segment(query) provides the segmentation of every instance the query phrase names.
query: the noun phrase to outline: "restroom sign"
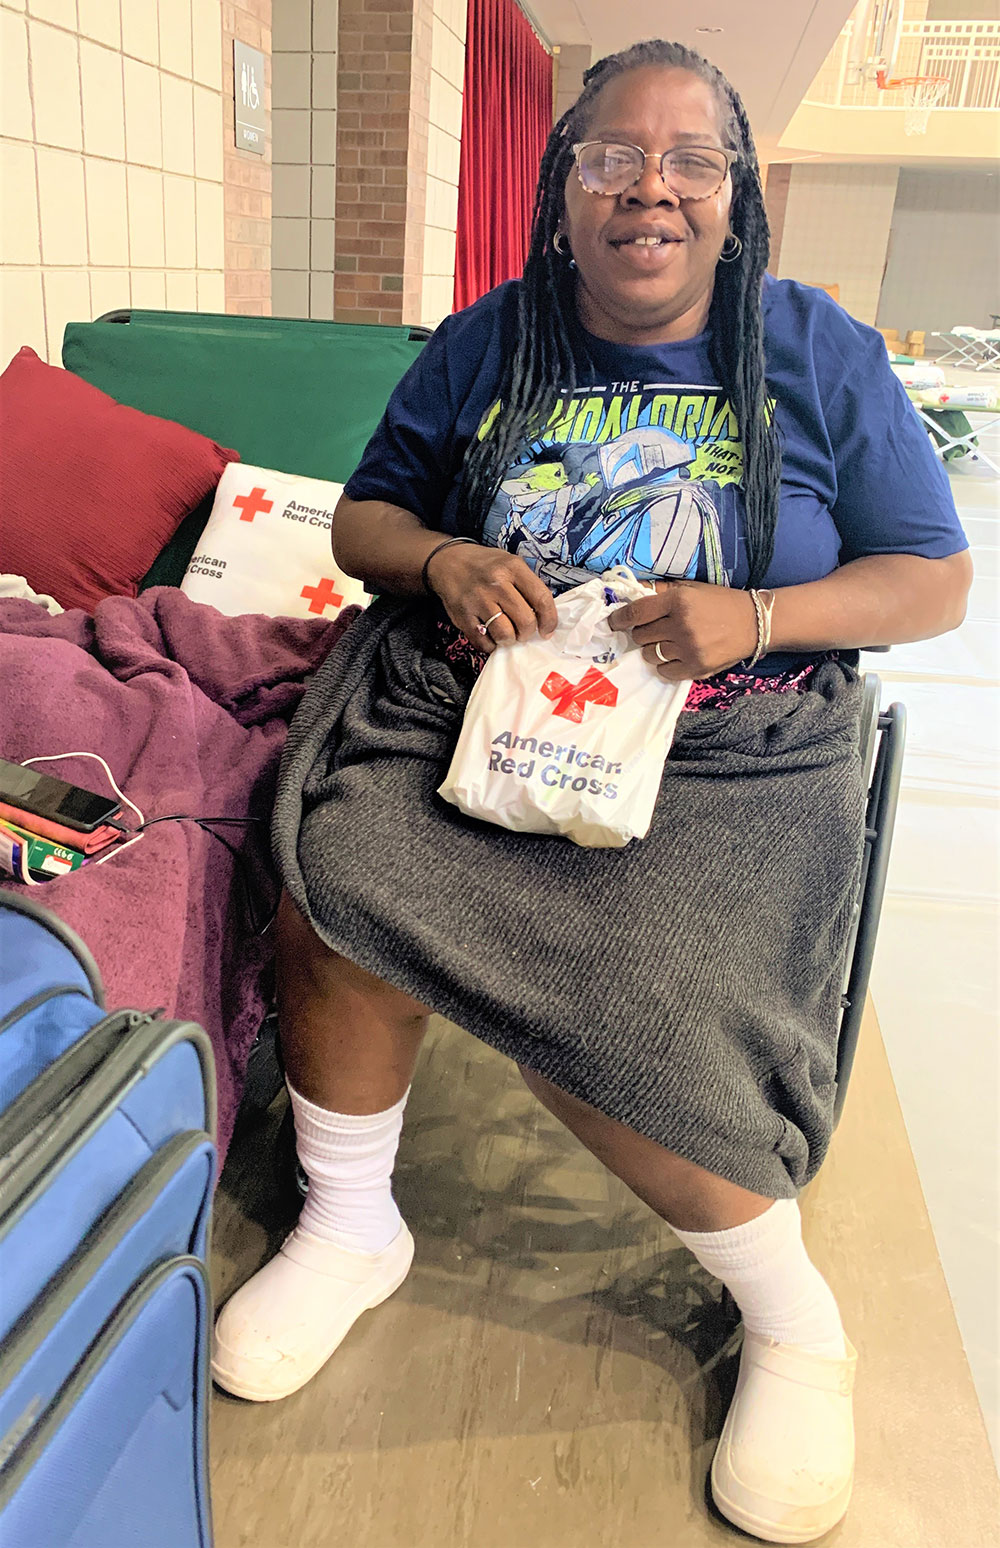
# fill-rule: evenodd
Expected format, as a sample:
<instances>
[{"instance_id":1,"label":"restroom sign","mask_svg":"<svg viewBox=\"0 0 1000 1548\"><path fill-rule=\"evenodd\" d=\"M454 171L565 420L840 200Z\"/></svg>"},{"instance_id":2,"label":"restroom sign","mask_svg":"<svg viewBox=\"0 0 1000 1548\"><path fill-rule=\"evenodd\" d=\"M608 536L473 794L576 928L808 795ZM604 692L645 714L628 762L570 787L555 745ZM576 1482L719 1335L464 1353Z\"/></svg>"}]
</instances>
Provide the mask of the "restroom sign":
<instances>
[{"instance_id":1,"label":"restroom sign","mask_svg":"<svg viewBox=\"0 0 1000 1548\"><path fill-rule=\"evenodd\" d=\"M264 105L264 53L234 40L235 141L237 148L263 155L267 139L267 118Z\"/></svg>"}]
</instances>

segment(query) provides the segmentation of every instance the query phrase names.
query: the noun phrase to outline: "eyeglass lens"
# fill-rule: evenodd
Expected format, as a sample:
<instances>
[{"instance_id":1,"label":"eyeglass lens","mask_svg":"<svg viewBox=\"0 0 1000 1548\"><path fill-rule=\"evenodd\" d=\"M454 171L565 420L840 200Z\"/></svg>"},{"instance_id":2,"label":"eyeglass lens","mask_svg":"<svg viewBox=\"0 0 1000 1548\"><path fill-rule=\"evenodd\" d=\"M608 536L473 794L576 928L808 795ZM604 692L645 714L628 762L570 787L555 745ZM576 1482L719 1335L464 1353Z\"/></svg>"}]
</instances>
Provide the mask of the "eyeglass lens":
<instances>
[{"instance_id":1,"label":"eyeglass lens","mask_svg":"<svg viewBox=\"0 0 1000 1548\"><path fill-rule=\"evenodd\" d=\"M578 167L583 186L590 191L610 194L622 192L641 178L645 159L638 147L616 143L598 142L583 147L578 156ZM714 192L725 178L729 164L725 154L712 148L694 147L679 147L664 154L661 160L661 177L678 196L698 197Z\"/></svg>"}]
</instances>

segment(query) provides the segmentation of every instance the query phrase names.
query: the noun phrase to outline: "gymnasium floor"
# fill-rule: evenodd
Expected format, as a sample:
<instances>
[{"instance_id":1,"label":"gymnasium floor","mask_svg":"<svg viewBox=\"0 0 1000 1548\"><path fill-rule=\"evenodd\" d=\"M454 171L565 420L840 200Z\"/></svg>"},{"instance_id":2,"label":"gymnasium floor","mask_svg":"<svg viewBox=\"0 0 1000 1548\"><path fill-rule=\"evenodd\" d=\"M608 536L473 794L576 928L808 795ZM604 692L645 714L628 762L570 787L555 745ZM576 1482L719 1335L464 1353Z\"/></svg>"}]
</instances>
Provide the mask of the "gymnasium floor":
<instances>
[{"instance_id":1,"label":"gymnasium floor","mask_svg":"<svg viewBox=\"0 0 1000 1548\"><path fill-rule=\"evenodd\" d=\"M908 731L902 795L871 987L924 1196L996 1457L1000 1457L1000 1059L997 1013L1000 1002L1000 822L1000 479L981 462L965 459L950 465L951 487L972 549L976 574L965 624L952 634L865 660L883 678L884 700L901 699L907 705ZM1000 385L999 373L947 369L949 382L979 387ZM982 438L983 449L1000 465L1000 426Z\"/></svg>"},{"instance_id":2,"label":"gymnasium floor","mask_svg":"<svg viewBox=\"0 0 1000 1548\"><path fill-rule=\"evenodd\" d=\"M395 1296L357 1323L332 1361L308 1387L279 1405L251 1405L216 1393L211 1416L216 1548L691 1548L749 1541L723 1524L706 1504L705 1479L735 1377L734 1343L712 1282L659 1222L537 1105L507 1061L456 1028L435 1020L413 1087L397 1170L397 1196L418 1244L413 1272ZM828 1160L803 1202L809 1248L835 1288L861 1358L857 1405L860 1462L852 1512L829 1540L840 1548L992 1548L998 1504L990 1453L876 1024L868 1017L847 1105ZM279 1200L269 1159L281 1104L234 1145L216 1204L215 1290L226 1295L277 1247L293 1216Z\"/></svg>"},{"instance_id":3,"label":"gymnasium floor","mask_svg":"<svg viewBox=\"0 0 1000 1548\"><path fill-rule=\"evenodd\" d=\"M662 1225L535 1103L508 1062L456 1028L435 1019L410 1099L397 1172L397 1197L418 1243L413 1273L391 1300L361 1320L317 1380L283 1404L250 1406L216 1392L211 1420L216 1548L690 1548L752 1541L725 1525L706 1501L706 1475L735 1377L738 1343L711 1282ZM802 1200L809 1249L835 1289L860 1358L857 1402L859 1458L855 1498L846 1522L826 1539L837 1548L990 1548L997 1541L1000 1499L981 1409L995 1406L997 1223L996 1192L996 767L998 482L969 467L951 477L976 555L978 579L969 621L955 636L871 659L892 698L906 699L911 719L906 781L870 1007L844 1116L825 1166ZM279 1193L271 1161L284 1099L236 1138L216 1201L215 1294L226 1296L271 1254L292 1222L295 1205Z\"/></svg>"}]
</instances>

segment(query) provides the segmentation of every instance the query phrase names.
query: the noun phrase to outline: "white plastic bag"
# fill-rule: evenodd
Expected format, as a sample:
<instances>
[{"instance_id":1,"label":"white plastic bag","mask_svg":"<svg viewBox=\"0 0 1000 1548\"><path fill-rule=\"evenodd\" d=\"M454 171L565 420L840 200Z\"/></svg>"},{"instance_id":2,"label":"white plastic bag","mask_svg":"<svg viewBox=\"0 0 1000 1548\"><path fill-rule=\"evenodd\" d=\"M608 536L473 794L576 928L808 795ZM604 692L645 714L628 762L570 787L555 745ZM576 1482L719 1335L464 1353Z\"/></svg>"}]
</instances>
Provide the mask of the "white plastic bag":
<instances>
[{"instance_id":1,"label":"white plastic bag","mask_svg":"<svg viewBox=\"0 0 1000 1548\"><path fill-rule=\"evenodd\" d=\"M501 647L493 652L470 696L455 754L439 794L467 814L517 831L564 836L585 847L620 847L648 832L676 722L691 682L664 683L628 634L611 630L607 617L623 604L650 594L653 588L618 568L569 591L555 601L559 624L551 637Z\"/></svg>"}]
</instances>

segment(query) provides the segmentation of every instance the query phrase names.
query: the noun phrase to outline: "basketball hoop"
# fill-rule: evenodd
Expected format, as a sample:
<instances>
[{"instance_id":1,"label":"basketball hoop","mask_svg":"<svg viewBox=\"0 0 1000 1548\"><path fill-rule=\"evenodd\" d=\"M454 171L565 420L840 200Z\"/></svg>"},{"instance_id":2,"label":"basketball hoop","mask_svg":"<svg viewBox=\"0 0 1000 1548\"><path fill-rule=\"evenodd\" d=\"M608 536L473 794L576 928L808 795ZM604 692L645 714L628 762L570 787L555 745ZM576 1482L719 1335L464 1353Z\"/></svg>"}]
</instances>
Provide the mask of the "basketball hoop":
<instances>
[{"instance_id":1,"label":"basketball hoop","mask_svg":"<svg viewBox=\"0 0 1000 1548\"><path fill-rule=\"evenodd\" d=\"M902 92L904 107L904 132L909 136L926 133L931 112L942 102L950 85L950 78L945 76L914 76L888 79L883 68L876 72L876 83L880 91L890 90Z\"/></svg>"}]
</instances>

